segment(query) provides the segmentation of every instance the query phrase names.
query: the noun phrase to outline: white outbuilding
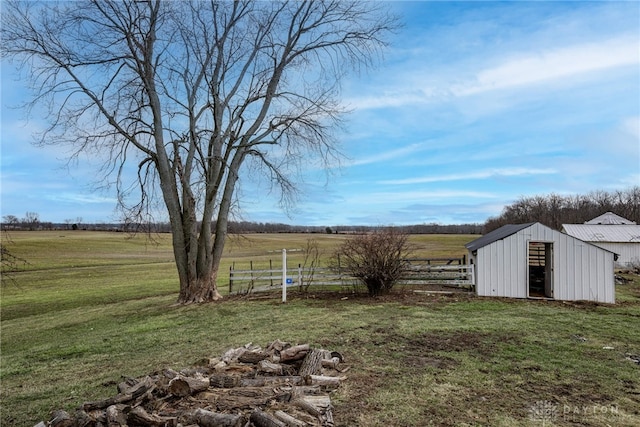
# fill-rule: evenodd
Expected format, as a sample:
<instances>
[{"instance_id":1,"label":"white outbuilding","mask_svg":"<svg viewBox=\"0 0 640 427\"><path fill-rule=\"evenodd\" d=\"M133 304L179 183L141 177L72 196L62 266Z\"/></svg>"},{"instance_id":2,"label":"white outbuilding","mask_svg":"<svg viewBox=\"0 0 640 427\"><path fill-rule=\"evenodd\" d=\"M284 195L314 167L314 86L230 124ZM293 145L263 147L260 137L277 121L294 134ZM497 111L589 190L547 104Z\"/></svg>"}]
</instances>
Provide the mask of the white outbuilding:
<instances>
[{"instance_id":1,"label":"white outbuilding","mask_svg":"<svg viewBox=\"0 0 640 427\"><path fill-rule=\"evenodd\" d=\"M621 217L611 212L608 212L582 224L563 224L562 231L571 236L608 250L618 255L616 263L621 267L630 267L633 265L640 265L640 226L634 222Z\"/></svg>"},{"instance_id":2,"label":"white outbuilding","mask_svg":"<svg viewBox=\"0 0 640 427\"><path fill-rule=\"evenodd\" d=\"M615 304L614 266L614 253L607 250L555 230L536 222L534 223L506 225L483 236L465 245L469 252L469 260L474 266L476 291L479 296L488 296L522 298L542 298L562 300L584 300Z\"/></svg>"}]
</instances>

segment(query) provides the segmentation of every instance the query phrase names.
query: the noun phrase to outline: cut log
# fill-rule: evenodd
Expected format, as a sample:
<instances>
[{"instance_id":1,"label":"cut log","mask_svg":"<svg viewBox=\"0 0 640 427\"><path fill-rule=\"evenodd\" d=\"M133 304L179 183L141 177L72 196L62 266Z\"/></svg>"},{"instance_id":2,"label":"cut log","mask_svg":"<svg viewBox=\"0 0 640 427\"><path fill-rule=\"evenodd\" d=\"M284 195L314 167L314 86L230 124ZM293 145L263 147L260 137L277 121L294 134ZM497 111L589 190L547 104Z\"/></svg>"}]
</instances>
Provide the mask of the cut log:
<instances>
[{"instance_id":1,"label":"cut log","mask_svg":"<svg viewBox=\"0 0 640 427\"><path fill-rule=\"evenodd\" d=\"M245 421L241 415L233 414L221 414L198 408L193 413L193 417L200 427L239 427L243 425Z\"/></svg>"},{"instance_id":2,"label":"cut log","mask_svg":"<svg viewBox=\"0 0 640 427\"><path fill-rule=\"evenodd\" d=\"M324 368L336 369L337 371L337 368L341 361L338 357L333 357L330 359L323 359L321 363Z\"/></svg>"},{"instance_id":3,"label":"cut log","mask_svg":"<svg viewBox=\"0 0 640 427\"><path fill-rule=\"evenodd\" d=\"M274 416L284 423L289 427L304 427L308 424L306 422L299 420L283 411L279 410L274 412Z\"/></svg>"},{"instance_id":4,"label":"cut log","mask_svg":"<svg viewBox=\"0 0 640 427\"><path fill-rule=\"evenodd\" d=\"M323 395L319 396L308 396L294 400L294 404L298 407L315 416L320 422L323 427L330 427L334 426L331 402L329 396Z\"/></svg>"},{"instance_id":5,"label":"cut log","mask_svg":"<svg viewBox=\"0 0 640 427\"><path fill-rule=\"evenodd\" d=\"M267 352L280 352L285 349L291 346L290 343L281 341L278 338L267 346Z\"/></svg>"},{"instance_id":6,"label":"cut log","mask_svg":"<svg viewBox=\"0 0 640 427\"><path fill-rule=\"evenodd\" d=\"M112 405L129 402L133 400L133 395L129 394L118 394L118 395L102 400L94 402L87 402L82 405L82 409L85 411L91 411L99 409L104 409Z\"/></svg>"},{"instance_id":7,"label":"cut log","mask_svg":"<svg viewBox=\"0 0 640 427\"><path fill-rule=\"evenodd\" d=\"M134 426L155 427L168 427L177 426L177 419L174 417L163 417L154 414L150 414L142 407L139 406L132 409L128 414L127 419L127 423Z\"/></svg>"},{"instance_id":8,"label":"cut log","mask_svg":"<svg viewBox=\"0 0 640 427\"><path fill-rule=\"evenodd\" d=\"M295 399L292 403L299 408L316 417L319 417L321 414L320 410L310 403L308 402L303 398Z\"/></svg>"},{"instance_id":9,"label":"cut log","mask_svg":"<svg viewBox=\"0 0 640 427\"><path fill-rule=\"evenodd\" d=\"M231 372L241 374L250 373L254 371L254 367L239 363L233 362L233 363L226 364L228 365L224 368L224 372Z\"/></svg>"},{"instance_id":10,"label":"cut log","mask_svg":"<svg viewBox=\"0 0 640 427\"><path fill-rule=\"evenodd\" d=\"M172 379L180 375L179 372L176 371L170 368L166 368L168 369L163 370L163 374L166 378L171 379Z\"/></svg>"},{"instance_id":11,"label":"cut log","mask_svg":"<svg viewBox=\"0 0 640 427\"><path fill-rule=\"evenodd\" d=\"M322 360L330 358L330 352L325 350L319 349L313 349L306 355L299 370L299 376L316 375L321 375Z\"/></svg>"},{"instance_id":12,"label":"cut log","mask_svg":"<svg viewBox=\"0 0 640 427\"><path fill-rule=\"evenodd\" d=\"M241 387L224 390L224 392L218 395L215 401L218 410L223 411L232 411L238 409L249 409L259 407L264 407L274 402L288 402L291 398L291 393L288 391L283 391L278 388L268 387Z\"/></svg>"},{"instance_id":13,"label":"cut log","mask_svg":"<svg viewBox=\"0 0 640 427\"><path fill-rule=\"evenodd\" d=\"M130 387L122 384L118 385L127 391L107 399L93 402L87 402L82 405L82 409L85 411L90 411L100 409L105 409L110 406L122 403L128 403L142 396L154 387L155 387L154 382L148 375L146 377Z\"/></svg>"},{"instance_id":14,"label":"cut log","mask_svg":"<svg viewBox=\"0 0 640 427\"><path fill-rule=\"evenodd\" d=\"M307 354L310 350L309 344L304 344L290 347L280 352L280 362L288 362L303 359Z\"/></svg>"},{"instance_id":15,"label":"cut log","mask_svg":"<svg viewBox=\"0 0 640 427\"><path fill-rule=\"evenodd\" d=\"M269 357L270 354L259 351L246 351L238 357L238 362L245 363L255 364Z\"/></svg>"},{"instance_id":16,"label":"cut log","mask_svg":"<svg viewBox=\"0 0 640 427\"><path fill-rule=\"evenodd\" d=\"M286 424L270 414L258 409L252 412L250 417L250 421L257 427L287 427Z\"/></svg>"},{"instance_id":17,"label":"cut log","mask_svg":"<svg viewBox=\"0 0 640 427\"><path fill-rule=\"evenodd\" d=\"M225 362L228 363L237 361L240 356L248 350L244 347L239 347L241 348L230 349L225 352L221 359Z\"/></svg>"},{"instance_id":18,"label":"cut log","mask_svg":"<svg viewBox=\"0 0 640 427\"><path fill-rule=\"evenodd\" d=\"M126 389L127 390L139 382L139 380L135 378L127 377L123 376L124 381L118 384L117 388L119 393L126 393Z\"/></svg>"},{"instance_id":19,"label":"cut log","mask_svg":"<svg viewBox=\"0 0 640 427\"><path fill-rule=\"evenodd\" d=\"M308 375L305 377L305 383L308 385L316 385L325 387L330 388L336 388L340 386L340 382L346 379L346 377L336 377L328 376L312 375Z\"/></svg>"},{"instance_id":20,"label":"cut log","mask_svg":"<svg viewBox=\"0 0 640 427\"><path fill-rule=\"evenodd\" d=\"M239 380L239 386L244 387L254 387L271 386L294 385L303 385L304 381L303 377L297 376L261 376L253 378L243 378Z\"/></svg>"},{"instance_id":21,"label":"cut log","mask_svg":"<svg viewBox=\"0 0 640 427\"><path fill-rule=\"evenodd\" d=\"M88 413L83 410L79 410L74 414L75 418L75 425L78 427L85 427L95 425L96 421L95 419L91 417Z\"/></svg>"},{"instance_id":22,"label":"cut log","mask_svg":"<svg viewBox=\"0 0 640 427\"><path fill-rule=\"evenodd\" d=\"M257 363L257 368L259 372L277 375L283 375L283 370L282 365L275 363L270 362L266 360L262 360Z\"/></svg>"},{"instance_id":23,"label":"cut log","mask_svg":"<svg viewBox=\"0 0 640 427\"><path fill-rule=\"evenodd\" d=\"M192 377L178 376L170 381L168 388L168 391L175 396L181 397L190 396L198 392L203 391L208 389L210 385L210 379L201 376L197 377Z\"/></svg>"},{"instance_id":24,"label":"cut log","mask_svg":"<svg viewBox=\"0 0 640 427\"><path fill-rule=\"evenodd\" d=\"M236 387L239 383L239 378L235 376L223 374L217 374L213 375L209 378L210 386L216 388L231 388Z\"/></svg>"},{"instance_id":25,"label":"cut log","mask_svg":"<svg viewBox=\"0 0 640 427\"><path fill-rule=\"evenodd\" d=\"M49 425L52 427L70 427L74 425L75 421L70 415L70 414L63 410L56 410L52 415Z\"/></svg>"},{"instance_id":26,"label":"cut log","mask_svg":"<svg viewBox=\"0 0 640 427\"><path fill-rule=\"evenodd\" d=\"M127 416L123 410L128 406L121 404L117 405L112 405L107 408L105 412L107 420L107 427L118 427L127 424Z\"/></svg>"}]
</instances>

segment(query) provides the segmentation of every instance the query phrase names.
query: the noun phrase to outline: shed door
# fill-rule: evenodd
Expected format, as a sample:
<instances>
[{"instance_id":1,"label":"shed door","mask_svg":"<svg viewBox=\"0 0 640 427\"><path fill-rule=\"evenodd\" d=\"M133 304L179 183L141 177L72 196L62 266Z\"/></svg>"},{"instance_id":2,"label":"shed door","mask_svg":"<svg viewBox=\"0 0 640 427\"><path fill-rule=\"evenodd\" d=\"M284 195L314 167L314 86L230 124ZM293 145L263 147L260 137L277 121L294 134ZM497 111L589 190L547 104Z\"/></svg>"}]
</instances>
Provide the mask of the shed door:
<instances>
[{"instance_id":1,"label":"shed door","mask_svg":"<svg viewBox=\"0 0 640 427\"><path fill-rule=\"evenodd\" d=\"M528 289L529 297L549 298L553 298L553 242L538 242L530 241L528 247Z\"/></svg>"}]
</instances>

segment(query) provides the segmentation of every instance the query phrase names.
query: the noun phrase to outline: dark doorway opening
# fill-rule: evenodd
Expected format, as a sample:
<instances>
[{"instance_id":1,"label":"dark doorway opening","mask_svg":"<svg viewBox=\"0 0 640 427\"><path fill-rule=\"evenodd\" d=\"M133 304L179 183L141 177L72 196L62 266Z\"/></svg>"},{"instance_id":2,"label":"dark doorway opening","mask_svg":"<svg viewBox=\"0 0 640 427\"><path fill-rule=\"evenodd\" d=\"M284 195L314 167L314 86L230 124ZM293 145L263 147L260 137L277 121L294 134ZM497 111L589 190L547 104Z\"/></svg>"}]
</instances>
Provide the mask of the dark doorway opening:
<instances>
[{"instance_id":1,"label":"dark doorway opening","mask_svg":"<svg viewBox=\"0 0 640 427\"><path fill-rule=\"evenodd\" d=\"M553 298L553 244L549 242L529 242L528 251L528 268L529 282L528 287L529 293L529 297L546 298Z\"/></svg>"}]
</instances>

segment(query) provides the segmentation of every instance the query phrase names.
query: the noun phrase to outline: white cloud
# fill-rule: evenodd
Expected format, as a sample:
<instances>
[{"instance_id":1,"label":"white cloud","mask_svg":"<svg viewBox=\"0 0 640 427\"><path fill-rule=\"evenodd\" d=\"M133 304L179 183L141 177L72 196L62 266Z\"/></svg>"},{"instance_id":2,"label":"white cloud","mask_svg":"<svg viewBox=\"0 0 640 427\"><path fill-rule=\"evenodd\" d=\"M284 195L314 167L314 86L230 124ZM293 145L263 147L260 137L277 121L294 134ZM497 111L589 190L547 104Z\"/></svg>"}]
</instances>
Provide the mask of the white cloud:
<instances>
[{"instance_id":1,"label":"white cloud","mask_svg":"<svg viewBox=\"0 0 640 427\"><path fill-rule=\"evenodd\" d=\"M440 71L429 64L426 69L419 59L400 75L394 75L391 84L387 83L379 95L367 95L348 98L347 103L350 107L362 110L368 109L391 108L440 102L457 97L464 97L503 89L521 89L550 81L575 83L574 77L591 73L640 64L640 40L637 34L609 38L603 41L558 47L540 47L537 51L515 52L493 52L488 50L480 53L466 64L462 61L455 67L446 66ZM495 65L478 70L471 68L479 63Z\"/></svg>"},{"instance_id":2,"label":"white cloud","mask_svg":"<svg viewBox=\"0 0 640 427\"><path fill-rule=\"evenodd\" d=\"M477 73L476 81L464 84L453 88L453 93L458 96L466 96L493 90L512 88L538 84L545 81L569 78L576 75L591 72L632 65L640 63L640 45L637 35L633 37L621 37L609 39L598 43L589 43L552 49L535 53L531 53L507 60L491 68L485 69Z\"/></svg>"},{"instance_id":3,"label":"white cloud","mask_svg":"<svg viewBox=\"0 0 640 427\"><path fill-rule=\"evenodd\" d=\"M491 169L474 172L466 173L451 174L436 176L421 177L393 180L389 180L379 181L380 184L396 184L396 185L428 183L435 182L452 181L476 179L485 179L500 176L506 176L510 177L517 176L530 175L553 174L557 173L556 169L516 168L504 168L502 169Z\"/></svg>"},{"instance_id":4,"label":"white cloud","mask_svg":"<svg viewBox=\"0 0 640 427\"><path fill-rule=\"evenodd\" d=\"M46 199L60 203L70 203L93 204L98 204L105 203L113 205L117 204L117 199L113 197L107 197L94 194L71 193L64 193L50 194L45 196Z\"/></svg>"},{"instance_id":5,"label":"white cloud","mask_svg":"<svg viewBox=\"0 0 640 427\"><path fill-rule=\"evenodd\" d=\"M623 121L621 126L623 131L631 135L640 141L640 116L636 117L630 117L624 120Z\"/></svg>"}]
</instances>

